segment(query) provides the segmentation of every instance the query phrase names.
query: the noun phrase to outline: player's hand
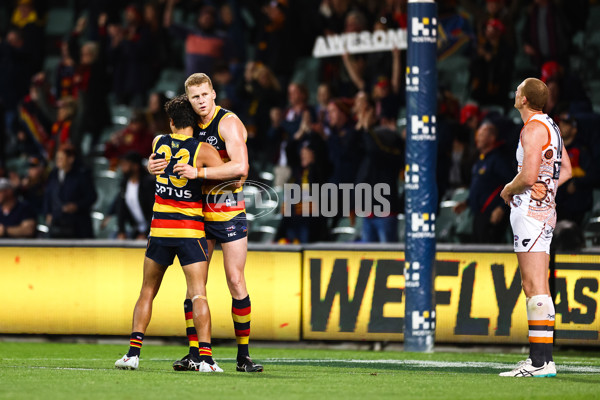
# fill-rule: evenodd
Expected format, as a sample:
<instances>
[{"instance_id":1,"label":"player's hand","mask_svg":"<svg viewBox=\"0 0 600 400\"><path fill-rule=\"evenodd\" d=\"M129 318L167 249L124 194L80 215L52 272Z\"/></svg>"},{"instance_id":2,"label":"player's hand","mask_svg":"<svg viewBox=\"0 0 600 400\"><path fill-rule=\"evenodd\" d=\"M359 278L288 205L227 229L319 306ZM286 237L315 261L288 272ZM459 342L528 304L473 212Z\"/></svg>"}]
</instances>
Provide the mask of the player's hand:
<instances>
[{"instance_id":1,"label":"player's hand","mask_svg":"<svg viewBox=\"0 0 600 400\"><path fill-rule=\"evenodd\" d=\"M164 169L167 167L168 163L166 159L155 159L156 153L152 153L150 157L149 156L149 160L147 168L149 173L153 175L159 175L163 173L164 173Z\"/></svg>"},{"instance_id":2,"label":"player's hand","mask_svg":"<svg viewBox=\"0 0 600 400\"><path fill-rule=\"evenodd\" d=\"M510 206L513 200L513 194L510 193L509 189L509 185L506 185L503 189L500 195L503 200L504 200L506 204Z\"/></svg>"},{"instance_id":3,"label":"player's hand","mask_svg":"<svg viewBox=\"0 0 600 400\"><path fill-rule=\"evenodd\" d=\"M180 178L195 179L198 177L198 170L192 166L186 163L178 163L173 167L173 171L177 174L178 174Z\"/></svg>"}]
</instances>

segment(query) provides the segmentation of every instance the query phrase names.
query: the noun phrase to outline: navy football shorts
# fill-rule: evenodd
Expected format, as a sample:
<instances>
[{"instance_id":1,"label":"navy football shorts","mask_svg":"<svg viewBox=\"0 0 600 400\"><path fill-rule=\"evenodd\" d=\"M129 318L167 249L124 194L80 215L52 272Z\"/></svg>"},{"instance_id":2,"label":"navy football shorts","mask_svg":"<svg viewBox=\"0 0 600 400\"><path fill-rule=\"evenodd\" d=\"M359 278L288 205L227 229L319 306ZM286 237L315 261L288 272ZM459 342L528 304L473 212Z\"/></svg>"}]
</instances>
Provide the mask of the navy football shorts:
<instances>
[{"instance_id":1,"label":"navy football shorts","mask_svg":"<svg viewBox=\"0 0 600 400\"><path fill-rule=\"evenodd\" d=\"M161 265L167 267L173 264L175 256L177 256L181 266L202 262L208 260L207 255L208 248L206 238L195 239L187 238L163 238L149 237L148 244L146 252L146 256Z\"/></svg>"},{"instance_id":2,"label":"navy football shorts","mask_svg":"<svg viewBox=\"0 0 600 400\"><path fill-rule=\"evenodd\" d=\"M219 243L226 243L241 239L247 236L247 230L246 213L240 213L230 220L228 221L204 221L204 226L207 240L215 240Z\"/></svg>"}]
</instances>

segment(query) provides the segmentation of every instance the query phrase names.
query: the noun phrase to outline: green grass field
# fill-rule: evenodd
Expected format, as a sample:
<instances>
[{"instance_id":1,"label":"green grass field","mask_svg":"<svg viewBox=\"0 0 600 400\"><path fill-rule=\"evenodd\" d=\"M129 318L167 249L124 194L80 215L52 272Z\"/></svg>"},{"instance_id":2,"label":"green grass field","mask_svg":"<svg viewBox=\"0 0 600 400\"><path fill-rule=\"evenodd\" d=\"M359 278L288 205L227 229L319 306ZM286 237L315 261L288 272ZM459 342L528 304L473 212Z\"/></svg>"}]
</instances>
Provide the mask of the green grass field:
<instances>
[{"instance_id":1,"label":"green grass field","mask_svg":"<svg viewBox=\"0 0 600 400\"><path fill-rule=\"evenodd\" d=\"M600 392L600 352L558 352L556 358L558 374L556 378L540 378L518 379L497 377L498 373L511 367L524 357L518 354L462 353L440 353L427 354L387 351L377 352L365 351L267 348L252 348L253 358L265 364L265 373L253 374L235 372L233 347L219 346L214 349L215 357L224 370L224 374L206 374L172 371L171 362L185 354L185 346L144 345L139 371L114 370L114 361L126 351L127 345L0 342L0 399L19 399L179 399L205 398L210 399L368 399L547 399L597 399Z\"/></svg>"}]
</instances>

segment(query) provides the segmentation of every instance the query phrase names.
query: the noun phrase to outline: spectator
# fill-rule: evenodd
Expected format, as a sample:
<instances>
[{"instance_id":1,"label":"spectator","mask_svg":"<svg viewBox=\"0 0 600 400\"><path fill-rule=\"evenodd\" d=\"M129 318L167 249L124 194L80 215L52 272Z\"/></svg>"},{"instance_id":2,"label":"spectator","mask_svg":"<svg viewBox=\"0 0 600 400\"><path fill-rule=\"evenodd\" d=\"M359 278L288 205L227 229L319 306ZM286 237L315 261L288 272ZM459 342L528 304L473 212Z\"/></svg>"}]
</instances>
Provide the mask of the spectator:
<instances>
[{"instance_id":1,"label":"spectator","mask_svg":"<svg viewBox=\"0 0 600 400\"><path fill-rule=\"evenodd\" d=\"M360 150L360 141L359 136L353 125L350 107L343 101L339 99L334 99L328 104L329 123L326 128L327 136L327 144L329 159L332 165L331 175L329 177L329 182L337 184L342 183L353 183L355 179L362 158L362 154Z\"/></svg>"},{"instance_id":2,"label":"spectator","mask_svg":"<svg viewBox=\"0 0 600 400\"><path fill-rule=\"evenodd\" d=\"M291 82L288 87L288 107L285 112L283 126L288 134L292 135L299 130L304 111L309 111L311 117L311 121L313 121L314 110L308 104L308 90L304 84L297 82Z\"/></svg>"},{"instance_id":3,"label":"spectator","mask_svg":"<svg viewBox=\"0 0 600 400\"><path fill-rule=\"evenodd\" d=\"M215 67L212 80L213 82L213 87L217 94L216 102L222 107L230 110L237 108L238 101L237 100L236 86L234 83L234 79L228 64L226 63L217 63ZM248 127L247 129L250 134L250 130Z\"/></svg>"},{"instance_id":4,"label":"spectator","mask_svg":"<svg viewBox=\"0 0 600 400\"><path fill-rule=\"evenodd\" d=\"M162 92L154 92L149 95L148 104L146 111L146 115L149 132L154 136L170 132L169 119L164 107L168 99Z\"/></svg>"},{"instance_id":5,"label":"spectator","mask_svg":"<svg viewBox=\"0 0 600 400\"><path fill-rule=\"evenodd\" d=\"M451 56L456 55L469 56L472 51L474 39L474 32L468 17L465 13L458 11L456 0L449 0L438 3L438 60L442 60Z\"/></svg>"},{"instance_id":6,"label":"spectator","mask_svg":"<svg viewBox=\"0 0 600 400\"><path fill-rule=\"evenodd\" d=\"M470 88L472 98L482 105L501 105L504 109L507 105L507 102L513 66L513 57L511 48L505 33L506 29L503 23L498 19L491 19L487 21L484 36L479 38L479 42L476 55L472 60L470 68Z\"/></svg>"},{"instance_id":7,"label":"spectator","mask_svg":"<svg viewBox=\"0 0 600 400\"><path fill-rule=\"evenodd\" d=\"M308 142L300 150L300 164L293 177L293 182L297 183L301 187L303 200L291 207L291 215L284 215L282 221L280 230L288 243L306 243L313 242L325 239L326 225L323 217L319 217L303 216L303 208L310 211L315 204L309 200L312 193L312 184L324 183L323 170L319 166L317 159L316 152Z\"/></svg>"},{"instance_id":8,"label":"spectator","mask_svg":"<svg viewBox=\"0 0 600 400\"><path fill-rule=\"evenodd\" d=\"M93 205L97 199L97 195L91 171L86 168L77 160L74 148L70 145L63 145L56 154L56 166L49 176L44 201L44 212L49 229L49 238L70 238L85 239L94 237L90 213Z\"/></svg>"},{"instance_id":9,"label":"spectator","mask_svg":"<svg viewBox=\"0 0 600 400\"><path fill-rule=\"evenodd\" d=\"M568 38L570 38L567 29L565 17L557 5L552 0L535 0L529 9L522 32L523 48L525 53L530 56L531 60L539 68L545 61L557 61L560 63L568 62L568 53L569 47Z\"/></svg>"},{"instance_id":10,"label":"spectator","mask_svg":"<svg viewBox=\"0 0 600 400\"><path fill-rule=\"evenodd\" d=\"M30 82L29 79L30 59L23 49L23 39L22 34L19 30L11 29L6 35L4 40L0 40L0 101L3 102L5 113L5 126L6 132L10 135L16 134L16 127L18 116L18 104L27 93Z\"/></svg>"},{"instance_id":11,"label":"spectator","mask_svg":"<svg viewBox=\"0 0 600 400\"><path fill-rule=\"evenodd\" d=\"M333 97L331 87L328 83L320 83L317 89L317 105L315 110L316 112L318 122L324 124L328 122L327 107L329 102Z\"/></svg>"},{"instance_id":12,"label":"spectator","mask_svg":"<svg viewBox=\"0 0 600 400\"><path fill-rule=\"evenodd\" d=\"M21 179L19 190L20 195L23 199L25 201L31 205L36 215L43 216L44 196L46 186L46 182L48 177L47 170L47 165L44 159L40 157L30 157L28 161L28 167L26 176Z\"/></svg>"},{"instance_id":13,"label":"spectator","mask_svg":"<svg viewBox=\"0 0 600 400\"><path fill-rule=\"evenodd\" d=\"M75 72L77 67L74 56L76 49L73 41L65 41L67 40L61 42L61 59L56 71L56 80L54 86L54 92L59 99L63 97L70 96L72 97L76 95L74 80Z\"/></svg>"},{"instance_id":14,"label":"spectator","mask_svg":"<svg viewBox=\"0 0 600 400\"><path fill-rule=\"evenodd\" d=\"M45 38L42 20L36 10L33 0L17 0L17 6L12 15L10 23L12 28L20 30L23 41L23 49L30 61L27 69L28 73L27 79L30 79L34 73L42 70L45 51Z\"/></svg>"},{"instance_id":15,"label":"spectator","mask_svg":"<svg viewBox=\"0 0 600 400\"><path fill-rule=\"evenodd\" d=\"M149 2L143 5L143 23L141 29L141 33L151 45L150 56L148 60L149 65L148 84L151 88L158 80L162 69L169 64L170 50L170 42L167 31L163 27L159 5L155 2Z\"/></svg>"},{"instance_id":16,"label":"spectator","mask_svg":"<svg viewBox=\"0 0 600 400\"><path fill-rule=\"evenodd\" d=\"M249 151L253 150L257 157L261 157L262 153L260 150L264 144L265 134L268 130L270 125L270 111L273 107L277 107L282 102L282 95L281 88L277 79L271 70L266 66L262 64L254 64L251 69L249 81L245 79L244 84L238 88L239 95L243 100L245 107L243 114L247 123L247 127L249 139Z\"/></svg>"},{"instance_id":17,"label":"spectator","mask_svg":"<svg viewBox=\"0 0 600 400\"><path fill-rule=\"evenodd\" d=\"M51 128L49 140L46 143L46 149L49 160L54 160L56 149L67 142L71 142L72 121L76 113L76 105L75 100L71 97L64 97L58 101L58 107L57 118Z\"/></svg>"},{"instance_id":18,"label":"spectator","mask_svg":"<svg viewBox=\"0 0 600 400\"><path fill-rule=\"evenodd\" d=\"M34 210L28 203L19 201L15 194L15 188L11 182L6 178L0 178L0 205L1 209L0 216L0 238L31 238L35 236L36 228L36 216Z\"/></svg>"},{"instance_id":19,"label":"spectator","mask_svg":"<svg viewBox=\"0 0 600 400\"><path fill-rule=\"evenodd\" d=\"M92 145L95 145L99 139L102 131L110 122L110 114L107 97L109 89L108 80L106 74L106 65L105 61L101 56L99 44L94 42L87 42L81 46L80 59L80 63L76 71L74 78L74 82L76 87L77 107L78 112L76 117L72 134L72 142L76 149L79 148L82 139L85 134L91 135L92 141Z\"/></svg>"},{"instance_id":20,"label":"spectator","mask_svg":"<svg viewBox=\"0 0 600 400\"><path fill-rule=\"evenodd\" d=\"M383 209L385 216L376 215L372 214L364 218L362 228L362 242L398 243L398 221L397 216L403 211L398 193L398 182L404 163L404 144L397 129L396 120L396 112L388 110L381 116L380 123L376 125L375 112L373 105L368 103L358 114L357 130L362 139L362 146L364 153L364 157L356 178L356 183L368 183L372 189L377 185L386 184L389 191L381 196L386 199L389 204L389 209ZM376 205L380 203L372 199L371 204ZM367 97L363 92L356 95Z\"/></svg>"},{"instance_id":21,"label":"spectator","mask_svg":"<svg viewBox=\"0 0 600 400\"><path fill-rule=\"evenodd\" d=\"M185 74L188 76L196 72L201 71L211 76L216 62L220 60L229 61L228 46L230 45L226 34L216 29L216 9L210 5L203 5L200 10L197 21L197 27L192 29L179 25L172 24L172 14L175 0L167 0L164 16L164 26L175 36L185 40Z\"/></svg>"},{"instance_id":22,"label":"spectator","mask_svg":"<svg viewBox=\"0 0 600 400\"><path fill-rule=\"evenodd\" d=\"M132 238L137 239L146 239L149 232L150 223L152 216L154 201L155 177L147 173L146 169L142 164L142 158L140 154L135 152L129 152L121 158L120 167L123 177L120 188L120 192L117 198L116 206L118 222L118 231L117 238L120 239Z\"/></svg>"},{"instance_id":23,"label":"spectator","mask_svg":"<svg viewBox=\"0 0 600 400\"><path fill-rule=\"evenodd\" d=\"M55 117L55 99L50 92L50 89L43 72L34 75L31 83L29 93L23 100L19 108L19 114L17 138L17 146L16 153L19 155L41 157L48 157L45 148L49 139L49 134L51 130L51 124Z\"/></svg>"},{"instance_id":24,"label":"spectator","mask_svg":"<svg viewBox=\"0 0 600 400\"><path fill-rule=\"evenodd\" d=\"M290 45L292 41L289 22L287 21L288 15L287 0L275 0L267 3L263 8L262 20L259 24L259 29L257 35L257 46L256 59L267 66L277 77L281 85L285 86L289 82L289 78L292 74L295 61L295 53Z\"/></svg>"},{"instance_id":25,"label":"spectator","mask_svg":"<svg viewBox=\"0 0 600 400\"><path fill-rule=\"evenodd\" d=\"M472 167L472 176L468 200L457 205L454 210L458 214L462 213L468 206L473 216L473 229L472 243L492 243L497 244L506 243L506 235L509 219L508 209L499 195L505 184L510 181L513 175L510 161L505 158L500 148L501 144L498 140L498 133L496 127L488 122L484 122L477 131L475 141L476 147L480 154L479 159Z\"/></svg>"},{"instance_id":26,"label":"spectator","mask_svg":"<svg viewBox=\"0 0 600 400\"><path fill-rule=\"evenodd\" d=\"M572 169L572 178L559 187L556 198L558 220L569 220L576 223L580 229L585 225L585 218L593 206L593 188L598 185L599 181L597 162L594 162L590 152L588 149L577 136L577 120L565 111L560 114L560 120L559 124L561 135L571 163Z\"/></svg>"},{"instance_id":27,"label":"spectator","mask_svg":"<svg viewBox=\"0 0 600 400\"><path fill-rule=\"evenodd\" d=\"M158 57L154 52L154 46L150 30L143 23L141 12L139 8L133 4L126 7L125 12L125 26L121 29L110 30L111 37L110 56L110 61L113 67L113 93L115 94L117 103L129 105L136 107L141 107L153 82L153 68Z\"/></svg>"},{"instance_id":28,"label":"spectator","mask_svg":"<svg viewBox=\"0 0 600 400\"><path fill-rule=\"evenodd\" d=\"M137 109L133 114L128 125L123 129L112 134L105 147L104 156L108 159L112 170L116 169L119 159L130 151L134 151L140 154L144 157L149 157L152 146L153 135L148 129L147 122L144 114Z\"/></svg>"},{"instance_id":29,"label":"spectator","mask_svg":"<svg viewBox=\"0 0 600 400\"><path fill-rule=\"evenodd\" d=\"M288 145L289 135L283 127L283 112L280 107L275 107L270 110L271 127L267 133L268 152L275 165L273 172L275 176L274 181L274 186L280 188L286 183L287 183L291 176L291 169L288 163L288 159L286 150Z\"/></svg>"}]
</instances>

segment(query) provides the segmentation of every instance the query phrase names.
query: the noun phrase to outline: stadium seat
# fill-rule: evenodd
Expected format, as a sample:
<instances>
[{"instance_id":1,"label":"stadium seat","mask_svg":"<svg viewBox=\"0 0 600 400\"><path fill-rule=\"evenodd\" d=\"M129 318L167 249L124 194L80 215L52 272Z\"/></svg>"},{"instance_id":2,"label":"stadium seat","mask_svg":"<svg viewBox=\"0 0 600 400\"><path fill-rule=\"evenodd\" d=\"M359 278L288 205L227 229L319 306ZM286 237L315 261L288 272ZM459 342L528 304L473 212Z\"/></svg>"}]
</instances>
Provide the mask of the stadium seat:
<instances>
[{"instance_id":1,"label":"stadium seat","mask_svg":"<svg viewBox=\"0 0 600 400\"><path fill-rule=\"evenodd\" d=\"M257 226L248 230L248 241L252 242L261 243L270 243L274 242L277 233L277 229L273 227L269 226Z\"/></svg>"},{"instance_id":2,"label":"stadium seat","mask_svg":"<svg viewBox=\"0 0 600 400\"><path fill-rule=\"evenodd\" d=\"M172 68L167 68L162 71L158 80L158 81L152 91L155 92L163 92L167 97L171 98L175 96L184 92L185 73L181 70Z\"/></svg>"},{"instance_id":3,"label":"stadium seat","mask_svg":"<svg viewBox=\"0 0 600 400\"><path fill-rule=\"evenodd\" d=\"M11 158L7 159L6 163L6 167L8 171L16 172L19 176L23 176L27 173L28 167L28 158L19 157L17 158Z\"/></svg>"},{"instance_id":4,"label":"stadium seat","mask_svg":"<svg viewBox=\"0 0 600 400\"><path fill-rule=\"evenodd\" d=\"M355 240L356 236L356 231L355 227L351 226L339 226L332 229L331 235L335 242L351 242Z\"/></svg>"},{"instance_id":5,"label":"stadium seat","mask_svg":"<svg viewBox=\"0 0 600 400\"><path fill-rule=\"evenodd\" d=\"M448 88L454 96L456 96L461 103L465 102L468 96L469 89L468 87L470 75L469 74L470 58L457 55L453 55L438 62L437 66L438 70L438 85Z\"/></svg>"},{"instance_id":6,"label":"stadium seat","mask_svg":"<svg viewBox=\"0 0 600 400\"><path fill-rule=\"evenodd\" d=\"M439 242L452 243L456 242L455 234L457 226L457 216L454 212L453 209L457 202L452 200L444 201L440 204L440 208L435 220L436 232L436 237Z\"/></svg>"},{"instance_id":7,"label":"stadium seat","mask_svg":"<svg viewBox=\"0 0 600 400\"><path fill-rule=\"evenodd\" d=\"M113 171L99 171L95 176L95 185L98 196L97 200L92 209L105 214L108 213L115 200L120 188L119 186L120 180L118 174Z\"/></svg>"},{"instance_id":8,"label":"stadium seat","mask_svg":"<svg viewBox=\"0 0 600 400\"><path fill-rule=\"evenodd\" d=\"M48 11L47 23L46 28L46 34L50 36L62 36L68 34L70 30L74 23L74 13L73 9L67 8L53 8Z\"/></svg>"},{"instance_id":9,"label":"stadium seat","mask_svg":"<svg viewBox=\"0 0 600 400\"><path fill-rule=\"evenodd\" d=\"M103 173L104 172L109 170L109 162L107 158L103 157L94 157L92 160L92 166L95 177Z\"/></svg>"},{"instance_id":10,"label":"stadium seat","mask_svg":"<svg viewBox=\"0 0 600 400\"><path fill-rule=\"evenodd\" d=\"M109 216L99 212L92 212L91 216L95 237L95 238L100 239L105 239L114 238L118 230L118 222L116 216ZM105 226L102 226L103 222L105 222Z\"/></svg>"},{"instance_id":11,"label":"stadium seat","mask_svg":"<svg viewBox=\"0 0 600 400\"><path fill-rule=\"evenodd\" d=\"M111 105L111 111L112 121L114 125L124 126L128 124L132 114L132 109L125 105Z\"/></svg>"},{"instance_id":12,"label":"stadium seat","mask_svg":"<svg viewBox=\"0 0 600 400\"><path fill-rule=\"evenodd\" d=\"M405 242L406 232L406 227L405 225L406 223L404 214L398 214L397 219L398 217L398 234L399 242L401 243Z\"/></svg>"}]
</instances>

